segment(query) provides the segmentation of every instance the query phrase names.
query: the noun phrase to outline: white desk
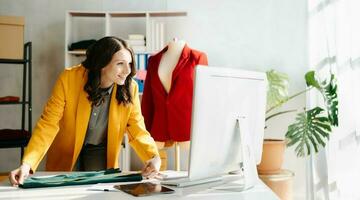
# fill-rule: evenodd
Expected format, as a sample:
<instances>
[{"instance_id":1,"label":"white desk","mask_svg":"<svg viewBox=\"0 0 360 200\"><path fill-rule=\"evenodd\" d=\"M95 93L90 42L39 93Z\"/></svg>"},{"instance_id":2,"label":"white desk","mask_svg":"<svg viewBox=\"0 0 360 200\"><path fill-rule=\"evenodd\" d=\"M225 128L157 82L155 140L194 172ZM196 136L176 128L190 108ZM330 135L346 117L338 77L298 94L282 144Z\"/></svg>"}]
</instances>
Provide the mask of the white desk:
<instances>
[{"instance_id":1,"label":"white desk","mask_svg":"<svg viewBox=\"0 0 360 200\"><path fill-rule=\"evenodd\" d=\"M59 199L63 200L68 199L93 199L95 200L102 199L110 200L142 199L154 200L159 199L184 199L207 200L217 199L226 200L259 200L257 199L266 200L278 200L278 198L264 183L259 180L258 184L253 188L249 190L240 192L223 191L211 189L211 187L221 185L221 182L217 182L184 188L176 188L172 187L176 192L172 194L165 194L143 197L134 197L121 191L111 191L107 192L101 191L93 191L94 188L106 187L110 188L114 185L119 184L127 184L125 183L116 183L96 185L67 186L61 187L40 188L28 189L23 189L10 186L9 182L6 180L0 183L0 200L17 199L34 199L39 200L44 199L48 200ZM36 175L44 175L55 174L57 173L41 172L37 172Z\"/></svg>"}]
</instances>

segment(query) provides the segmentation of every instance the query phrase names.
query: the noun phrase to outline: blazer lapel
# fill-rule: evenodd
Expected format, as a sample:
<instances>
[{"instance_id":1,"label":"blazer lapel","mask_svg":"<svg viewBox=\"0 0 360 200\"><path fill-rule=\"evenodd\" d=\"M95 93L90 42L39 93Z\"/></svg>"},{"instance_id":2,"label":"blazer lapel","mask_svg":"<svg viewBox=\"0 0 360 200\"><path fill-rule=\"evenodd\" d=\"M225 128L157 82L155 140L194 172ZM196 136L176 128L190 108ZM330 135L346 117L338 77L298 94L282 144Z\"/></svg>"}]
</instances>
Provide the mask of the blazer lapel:
<instances>
[{"instance_id":1,"label":"blazer lapel","mask_svg":"<svg viewBox=\"0 0 360 200\"><path fill-rule=\"evenodd\" d=\"M117 161L116 156L116 151L119 147L119 140L121 123L123 122L122 110L124 109L124 106L118 104L116 97L117 85L115 84L112 92L109 111L108 122L107 144L107 167L109 168L117 165L115 162Z\"/></svg>"},{"instance_id":2,"label":"blazer lapel","mask_svg":"<svg viewBox=\"0 0 360 200\"><path fill-rule=\"evenodd\" d=\"M75 139L75 146L74 151L73 164L75 163L78 156L82 148L90 116L91 110L91 102L87 99L88 95L86 91L84 91L82 86L79 92L79 95L78 104L77 108L75 120L76 120ZM83 80L84 82L87 80L86 73L84 77L83 76ZM83 86L86 83L80 85Z\"/></svg>"},{"instance_id":3,"label":"blazer lapel","mask_svg":"<svg viewBox=\"0 0 360 200\"><path fill-rule=\"evenodd\" d=\"M183 49L182 53L176 66L173 71L172 76L172 86L177 77L180 73L181 71L185 66L186 65L189 58L190 52L191 50L186 43Z\"/></svg>"}]
</instances>

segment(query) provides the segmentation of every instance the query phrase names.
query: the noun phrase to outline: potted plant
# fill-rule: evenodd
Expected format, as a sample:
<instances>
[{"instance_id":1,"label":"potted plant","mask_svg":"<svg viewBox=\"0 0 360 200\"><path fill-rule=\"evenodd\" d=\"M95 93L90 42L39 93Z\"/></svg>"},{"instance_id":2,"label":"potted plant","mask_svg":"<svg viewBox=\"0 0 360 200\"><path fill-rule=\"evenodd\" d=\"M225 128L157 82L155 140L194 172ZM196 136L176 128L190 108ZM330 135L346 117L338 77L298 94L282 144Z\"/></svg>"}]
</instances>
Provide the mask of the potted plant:
<instances>
[{"instance_id":1,"label":"potted plant","mask_svg":"<svg viewBox=\"0 0 360 200\"><path fill-rule=\"evenodd\" d=\"M266 72L268 80L267 109L266 114L266 121L287 113L296 112L297 109L274 112L285 103L311 90L316 90L322 97L325 103L321 106L316 106L315 108L305 109L297 114L294 122L288 126L288 129L285 135L285 140L265 139L264 141L262 161L258 166L259 173L273 173L280 170L282 164L285 145L289 147L295 145L295 152L298 157L303 157L319 151L319 147L325 147L333 126L338 126L338 110L337 87L335 77L332 73L324 80L320 81L317 77L315 71L310 71L305 74L305 79L307 87L303 90L290 96L288 94L289 77L285 74L271 70ZM274 155L271 153L277 153Z\"/></svg>"}]
</instances>

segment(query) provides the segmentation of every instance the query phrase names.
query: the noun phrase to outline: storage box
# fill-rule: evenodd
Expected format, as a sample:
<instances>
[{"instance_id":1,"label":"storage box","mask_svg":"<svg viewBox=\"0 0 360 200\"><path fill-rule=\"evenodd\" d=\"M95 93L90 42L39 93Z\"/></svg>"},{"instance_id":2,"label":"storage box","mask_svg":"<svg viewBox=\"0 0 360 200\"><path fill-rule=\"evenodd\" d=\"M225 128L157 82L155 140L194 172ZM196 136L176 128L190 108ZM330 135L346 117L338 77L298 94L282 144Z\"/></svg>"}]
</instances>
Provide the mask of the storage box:
<instances>
[{"instance_id":1,"label":"storage box","mask_svg":"<svg viewBox=\"0 0 360 200\"><path fill-rule=\"evenodd\" d=\"M24 39L24 21L25 21L24 17L20 16L0 16L0 59L23 59Z\"/></svg>"}]
</instances>

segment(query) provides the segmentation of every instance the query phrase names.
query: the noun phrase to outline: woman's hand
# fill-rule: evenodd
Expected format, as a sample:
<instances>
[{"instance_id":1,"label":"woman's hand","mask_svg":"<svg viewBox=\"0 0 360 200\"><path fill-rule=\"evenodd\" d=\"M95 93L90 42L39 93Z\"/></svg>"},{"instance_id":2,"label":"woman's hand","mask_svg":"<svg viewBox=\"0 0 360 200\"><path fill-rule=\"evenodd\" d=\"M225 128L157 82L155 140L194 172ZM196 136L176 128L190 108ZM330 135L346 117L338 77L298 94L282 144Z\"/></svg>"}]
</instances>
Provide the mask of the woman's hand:
<instances>
[{"instance_id":1,"label":"woman's hand","mask_svg":"<svg viewBox=\"0 0 360 200\"><path fill-rule=\"evenodd\" d=\"M20 167L14 170L9 173L9 180L13 187L14 186L18 186L19 184L23 184L24 180L29 176L30 172L30 168L31 168L29 164L23 163Z\"/></svg>"},{"instance_id":2,"label":"woman's hand","mask_svg":"<svg viewBox=\"0 0 360 200\"><path fill-rule=\"evenodd\" d=\"M147 161L146 162L144 167L142 171L142 176L146 178L155 178L159 173L161 162L161 160L159 156L156 156L151 159Z\"/></svg>"}]
</instances>

